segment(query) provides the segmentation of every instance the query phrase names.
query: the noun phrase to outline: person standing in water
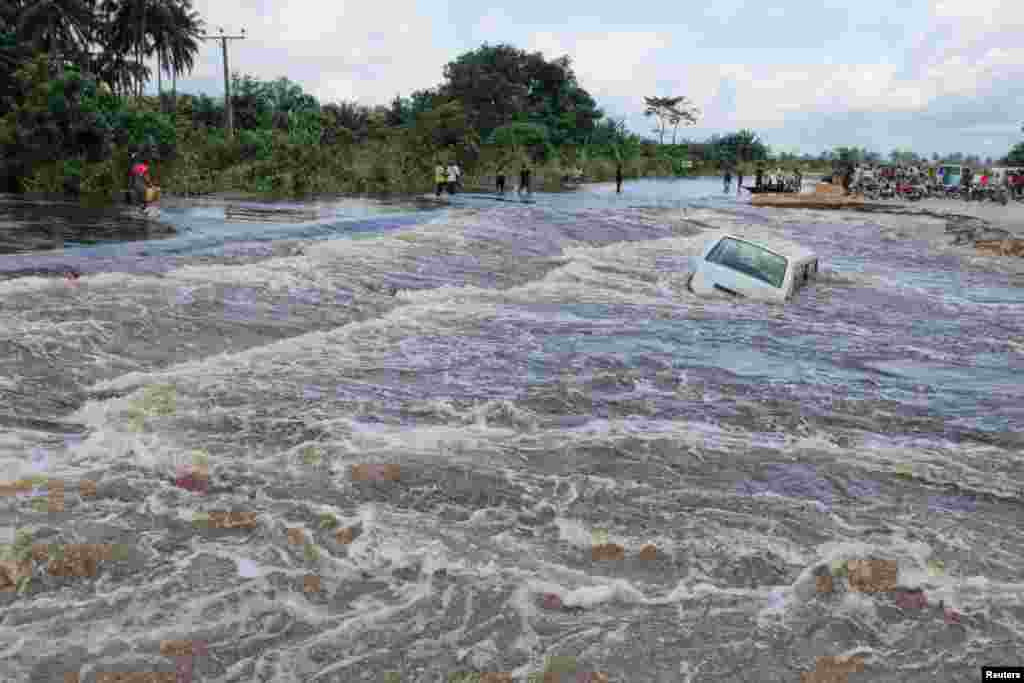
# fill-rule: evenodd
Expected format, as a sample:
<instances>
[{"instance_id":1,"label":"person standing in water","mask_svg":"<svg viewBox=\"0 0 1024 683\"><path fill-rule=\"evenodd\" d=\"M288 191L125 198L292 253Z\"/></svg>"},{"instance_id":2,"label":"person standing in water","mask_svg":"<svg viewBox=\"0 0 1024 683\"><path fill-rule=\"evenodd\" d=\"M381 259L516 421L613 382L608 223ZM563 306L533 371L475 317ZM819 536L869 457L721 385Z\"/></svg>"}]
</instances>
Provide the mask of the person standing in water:
<instances>
[{"instance_id":1,"label":"person standing in water","mask_svg":"<svg viewBox=\"0 0 1024 683\"><path fill-rule=\"evenodd\" d=\"M741 192L743 185L744 176L742 167L738 167L737 172L737 194L738 196Z\"/></svg>"},{"instance_id":2,"label":"person standing in water","mask_svg":"<svg viewBox=\"0 0 1024 683\"><path fill-rule=\"evenodd\" d=\"M153 185L149 169L149 164L138 155L133 155L130 171L131 194L134 202L146 206L146 190Z\"/></svg>"},{"instance_id":3,"label":"person standing in water","mask_svg":"<svg viewBox=\"0 0 1024 683\"><path fill-rule=\"evenodd\" d=\"M450 195L455 195L460 175L460 170L456 162L452 160L447 169L447 176L448 190Z\"/></svg>"},{"instance_id":4,"label":"person standing in water","mask_svg":"<svg viewBox=\"0 0 1024 683\"><path fill-rule=\"evenodd\" d=\"M499 195L504 195L505 191L506 175L504 162L499 162L496 172L496 188Z\"/></svg>"},{"instance_id":5,"label":"person standing in water","mask_svg":"<svg viewBox=\"0 0 1024 683\"><path fill-rule=\"evenodd\" d=\"M621 193L622 189L623 177L623 173L622 164L618 162L616 170L616 192Z\"/></svg>"},{"instance_id":6,"label":"person standing in water","mask_svg":"<svg viewBox=\"0 0 1024 683\"><path fill-rule=\"evenodd\" d=\"M763 187L763 182L764 170L762 165L758 165L756 169L755 176L755 188L760 191Z\"/></svg>"},{"instance_id":7,"label":"person standing in water","mask_svg":"<svg viewBox=\"0 0 1024 683\"><path fill-rule=\"evenodd\" d=\"M442 162L439 159L435 166L435 176L434 176L436 187L436 197L441 197L442 193L446 186L448 177L446 169Z\"/></svg>"},{"instance_id":8,"label":"person standing in water","mask_svg":"<svg viewBox=\"0 0 1024 683\"><path fill-rule=\"evenodd\" d=\"M531 172L527 164L523 163L520 173L519 193L522 197L524 191L529 194L533 194L530 186Z\"/></svg>"},{"instance_id":9,"label":"person standing in water","mask_svg":"<svg viewBox=\"0 0 1024 683\"><path fill-rule=\"evenodd\" d=\"M731 169L726 165L724 172L723 178L724 188L722 192L727 193L731 190L732 176Z\"/></svg>"}]
</instances>

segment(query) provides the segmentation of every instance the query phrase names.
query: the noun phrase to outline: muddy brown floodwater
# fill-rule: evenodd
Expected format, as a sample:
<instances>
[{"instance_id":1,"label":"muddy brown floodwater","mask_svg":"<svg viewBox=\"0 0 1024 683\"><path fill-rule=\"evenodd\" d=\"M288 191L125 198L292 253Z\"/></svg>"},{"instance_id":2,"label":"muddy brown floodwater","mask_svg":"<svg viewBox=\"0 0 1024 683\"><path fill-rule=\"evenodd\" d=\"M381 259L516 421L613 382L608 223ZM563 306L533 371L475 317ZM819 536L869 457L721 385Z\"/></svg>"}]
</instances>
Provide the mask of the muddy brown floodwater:
<instances>
[{"instance_id":1,"label":"muddy brown floodwater","mask_svg":"<svg viewBox=\"0 0 1024 683\"><path fill-rule=\"evenodd\" d=\"M875 682L978 681L982 665L1022 665L1022 483L1024 479L1024 297L1021 262L953 246L943 217L756 209L718 195L719 181L629 184L620 198L604 185L529 205L457 198L440 212L387 211L323 219L328 203L304 207L322 217L271 225L233 224L213 201L166 211L178 236L136 244L149 270L132 272L120 251L66 252L84 274L76 281L25 275L0 281L0 462L7 473L0 519L6 554L0 573L0 679L15 681L111 680L110 672L164 672L200 683L538 680L544 669L594 682L821 681L830 669ZM684 286L692 261L713 229L802 242L820 255L820 279L786 306L694 297Z\"/></svg>"}]
</instances>

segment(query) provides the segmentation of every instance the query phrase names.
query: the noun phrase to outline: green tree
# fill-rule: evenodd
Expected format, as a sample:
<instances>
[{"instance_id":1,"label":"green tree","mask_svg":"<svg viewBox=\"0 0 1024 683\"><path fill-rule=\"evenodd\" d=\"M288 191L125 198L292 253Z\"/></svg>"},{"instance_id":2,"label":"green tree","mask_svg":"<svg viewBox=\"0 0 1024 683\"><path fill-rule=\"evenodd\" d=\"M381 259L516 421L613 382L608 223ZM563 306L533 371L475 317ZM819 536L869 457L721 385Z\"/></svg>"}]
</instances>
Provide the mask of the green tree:
<instances>
[{"instance_id":1,"label":"green tree","mask_svg":"<svg viewBox=\"0 0 1024 683\"><path fill-rule=\"evenodd\" d=\"M160 30L154 32L155 46L161 67L158 72L166 71L172 80L171 103L171 110L176 111L176 83L178 76L193 71L195 57L199 51L199 42L204 29L204 23L197 12L192 7L191 0L165 0L166 10L159 15L163 23ZM158 85L158 91L162 91L162 85Z\"/></svg>"},{"instance_id":2,"label":"green tree","mask_svg":"<svg viewBox=\"0 0 1024 683\"><path fill-rule=\"evenodd\" d=\"M274 127L273 110L266 83L249 74L242 75L236 72L232 74L231 85L231 95L235 126L240 130L261 128L268 129Z\"/></svg>"},{"instance_id":3,"label":"green tree","mask_svg":"<svg viewBox=\"0 0 1024 683\"><path fill-rule=\"evenodd\" d=\"M694 109L692 112L678 108L672 111L668 122L673 125L673 133L672 144L676 145L676 140L678 128L681 123L685 123L685 125L694 125L696 122L696 114Z\"/></svg>"},{"instance_id":4,"label":"green tree","mask_svg":"<svg viewBox=\"0 0 1024 683\"><path fill-rule=\"evenodd\" d=\"M587 139L587 143L598 147L607 146L619 143L627 137L628 133L624 119L617 120L612 118L603 118L595 127L592 133Z\"/></svg>"},{"instance_id":5,"label":"green tree","mask_svg":"<svg viewBox=\"0 0 1024 683\"><path fill-rule=\"evenodd\" d=\"M486 43L478 49L465 53L444 67L444 82L436 92L442 100L457 100L462 104L472 126L486 139L496 128L514 121L527 121L545 125L556 144L564 142L582 142L590 133L602 115L592 97L578 85L568 56L547 62L541 53L528 53L509 45L490 46ZM421 102L430 96L420 94Z\"/></svg>"},{"instance_id":6,"label":"green tree","mask_svg":"<svg viewBox=\"0 0 1024 683\"><path fill-rule=\"evenodd\" d=\"M671 116L671 107L673 102L673 98L667 97L658 97L644 97L645 105L644 115L648 117L656 117L657 125L654 131L659 135L659 139L663 144L665 131Z\"/></svg>"},{"instance_id":7,"label":"green tree","mask_svg":"<svg viewBox=\"0 0 1024 683\"><path fill-rule=\"evenodd\" d=\"M644 97L645 105L645 116L657 118L658 125L655 130L659 135L659 143L664 144L664 135L669 124L677 130L680 123L694 124L700 111L684 96L670 97L658 97ZM675 131L672 138L675 145Z\"/></svg>"},{"instance_id":8,"label":"green tree","mask_svg":"<svg viewBox=\"0 0 1024 683\"><path fill-rule=\"evenodd\" d=\"M38 170L56 164L63 164L69 191L77 191L74 181L79 178L83 163L100 163L112 158L115 144L126 146L153 145L164 156L172 155L177 138L169 116L125 106L122 100L102 90L94 76L81 73L77 66L67 67L51 77L47 56L41 55L19 68L16 76L21 90L10 111L0 118L0 159L4 160L2 174L20 183Z\"/></svg>"},{"instance_id":9,"label":"green tree","mask_svg":"<svg viewBox=\"0 0 1024 683\"><path fill-rule=\"evenodd\" d=\"M893 163L900 164L912 164L921 162L922 158L912 151L908 149L895 149L890 152L890 158Z\"/></svg>"},{"instance_id":10,"label":"green tree","mask_svg":"<svg viewBox=\"0 0 1024 683\"><path fill-rule=\"evenodd\" d=\"M315 97L304 92L302 86L284 77L279 78L265 85L265 95L272 110L276 112L288 113L304 111L310 111L318 109L319 105Z\"/></svg>"},{"instance_id":11,"label":"green tree","mask_svg":"<svg viewBox=\"0 0 1024 683\"><path fill-rule=\"evenodd\" d=\"M488 138L487 143L498 147L515 158L520 159L525 153L534 161L546 160L550 154L551 146L549 131L543 125L525 122L517 122L504 125L494 130Z\"/></svg>"},{"instance_id":12,"label":"green tree","mask_svg":"<svg viewBox=\"0 0 1024 683\"><path fill-rule=\"evenodd\" d=\"M330 139L342 139L346 140L350 138L354 142L360 142L368 138L369 108L354 102L343 102L325 104L321 109L325 134Z\"/></svg>"},{"instance_id":13,"label":"green tree","mask_svg":"<svg viewBox=\"0 0 1024 683\"><path fill-rule=\"evenodd\" d=\"M769 152L768 148L754 131L747 129L741 129L740 131L725 136L720 140L720 144L729 151L729 156L739 162L759 161L767 159Z\"/></svg>"},{"instance_id":14,"label":"green tree","mask_svg":"<svg viewBox=\"0 0 1024 683\"><path fill-rule=\"evenodd\" d=\"M108 6L111 14L108 32L106 36L108 49L119 57L118 61L124 62L127 55L134 55L134 64L131 68L123 67L123 74L129 82L130 90L137 96L141 96L143 85L150 75L150 70L144 63L143 58L149 51L148 37L146 33L147 14L146 9L152 4L152 0L111 0Z\"/></svg>"},{"instance_id":15,"label":"green tree","mask_svg":"<svg viewBox=\"0 0 1024 683\"><path fill-rule=\"evenodd\" d=\"M16 13L16 33L19 40L29 43L33 49L48 52L54 62L58 57L69 58L77 61L87 48L94 16L89 5L82 0L31 0L18 7L14 5Z\"/></svg>"},{"instance_id":16,"label":"green tree","mask_svg":"<svg viewBox=\"0 0 1024 683\"><path fill-rule=\"evenodd\" d=\"M416 120L415 131L418 138L422 140L425 149L429 149L431 153L443 148L458 147L471 149L478 144L478 138L471 126L469 116L460 101L453 101L422 113Z\"/></svg>"},{"instance_id":17,"label":"green tree","mask_svg":"<svg viewBox=\"0 0 1024 683\"><path fill-rule=\"evenodd\" d=\"M867 159L868 154L867 150L857 147L844 147L835 148L833 156L833 161L837 162L842 165L854 165L864 163Z\"/></svg>"},{"instance_id":18,"label":"green tree","mask_svg":"<svg viewBox=\"0 0 1024 683\"><path fill-rule=\"evenodd\" d=\"M395 98L391 103L386 119L387 125L394 127L405 125L411 122L412 118L412 103L398 95Z\"/></svg>"},{"instance_id":19,"label":"green tree","mask_svg":"<svg viewBox=\"0 0 1024 683\"><path fill-rule=\"evenodd\" d=\"M1006 158L1006 164L1014 166L1020 166L1024 165L1024 142L1018 143L1011 149Z\"/></svg>"},{"instance_id":20,"label":"green tree","mask_svg":"<svg viewBox=\"0 0 1024 683\"><path fill-rule=\"evenodd\" d=\"M152 71L144 64L144 59L156 53L159 58L161 49L166 56L174 36L180 37L188 28L192 29L191 37L193 42L199 37L200 25L186 27L181 24L194 16L187 5L180 9L174 9L175 0L111 0L112 30L109 36L111 49L120 54L134 54L136 64L132 72L136 95L140 97Z\"/></svg>"}]
</instances>

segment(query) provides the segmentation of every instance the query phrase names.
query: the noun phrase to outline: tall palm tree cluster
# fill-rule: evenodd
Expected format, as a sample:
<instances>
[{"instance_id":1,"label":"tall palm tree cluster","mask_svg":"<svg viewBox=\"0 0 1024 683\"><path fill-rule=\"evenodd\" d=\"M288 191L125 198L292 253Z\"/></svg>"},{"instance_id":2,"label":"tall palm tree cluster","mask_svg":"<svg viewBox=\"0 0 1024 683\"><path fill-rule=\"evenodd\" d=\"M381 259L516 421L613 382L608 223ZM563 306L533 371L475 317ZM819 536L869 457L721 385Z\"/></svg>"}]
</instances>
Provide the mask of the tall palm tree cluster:
<instances>
[{"instance_id":1,"label":"tall palm tree cluster","mask_svg":"<svg viewBox=\"0 0 1024 683\"><path fill-rule=\"evenodd\" d=\"M21 62L39 53L49 53L52 65L73 64L94 75L117 95L140 95L153 72L144 61L156 56L158 89L162 93L162 76L167 73L172 79L172 94L176 89L177 76L192 70L204 23L192 6L192 0L3 0L0 4L0 71L11 71Z\"/></svg>"}]
</instances>

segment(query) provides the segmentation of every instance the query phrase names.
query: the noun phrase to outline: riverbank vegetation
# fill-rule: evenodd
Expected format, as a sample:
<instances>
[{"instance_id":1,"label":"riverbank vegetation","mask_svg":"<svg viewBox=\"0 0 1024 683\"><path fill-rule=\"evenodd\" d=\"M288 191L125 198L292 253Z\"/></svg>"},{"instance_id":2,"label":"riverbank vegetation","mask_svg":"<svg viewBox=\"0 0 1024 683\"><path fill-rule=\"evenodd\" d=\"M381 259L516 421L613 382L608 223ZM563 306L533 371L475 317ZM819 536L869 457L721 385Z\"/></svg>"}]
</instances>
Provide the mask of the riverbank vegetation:
<instances>
[{"instance_id":1,"label":"riverbank vegetation","mask_svg":"<svg viewBox=\"0 0 1024 683\"><path fill-rule=\"evenodd\" d=\"M353 102L320 102L286 77L268 81L235 72L232 77L233 136L227 135L224 98L177 93L177 78L192 70L205 25L188 0L14 0L0 7L0 188L15 192L60 192L110 199L125 188L131 153L139 153L155 162L152 175L165 192L187 195L234 191L287 195L315 193L411 193L432 189L434 164L456 160L466 172L466 187L489 186L499 165L514 179L521 164L531 165L536 188L556 189L578 172L589 181L611 181L620 163L627 178L718 173L723 166L738 167L751 175L757 162L828 173L836 162L871 158L867 151L846 147L815 157L773 152L749 129L698 141L675 141L679 126L696 123L700 112L684 97L646 97L645 112L657 120L657 141L628 131L623 121L607 116L576 79L569 56L551 60L507 45L483 45L445 64L440 85L395 98L388 106L368 106ZM156 76L158 95L144 96L145 85ZM171 82L170 92L164 92L164 76ZM156 58L155 74L146 62Z\"/></svg>"}]
</instances>

